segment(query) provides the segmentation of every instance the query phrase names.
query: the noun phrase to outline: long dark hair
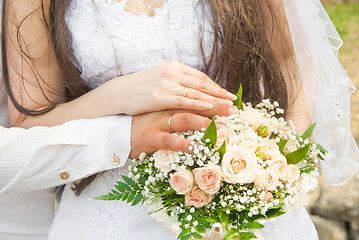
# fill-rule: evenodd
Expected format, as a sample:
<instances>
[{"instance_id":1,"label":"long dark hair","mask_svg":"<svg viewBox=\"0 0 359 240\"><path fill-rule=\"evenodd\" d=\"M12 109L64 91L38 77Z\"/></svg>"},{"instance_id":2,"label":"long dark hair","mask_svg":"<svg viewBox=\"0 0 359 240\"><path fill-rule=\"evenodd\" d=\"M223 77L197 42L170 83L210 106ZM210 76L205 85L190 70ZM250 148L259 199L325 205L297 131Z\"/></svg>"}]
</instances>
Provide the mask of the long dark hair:
<instances>
[{"instance_id":1,"label":"long dark hair","mask_svg":"<svg viewBox=\"0 0 359 240\"><path fill-rule=\"evenodd\" d=\"M206 0L207 8L202 3L202 9L206 17L210 18L213 30L213 39L212 52L209 60L205 61L203 41L200 42L205 68L201 70L217 81L221 81L221 86L236 93L241 83L244 89L243 100L257 103L264 99L277 100L285 111L294 98L289 99L288 89L292 86L286 87L295 76L290 76L286 81L279 62L279 58L272 47L271 41L279 35L281 52L290 51L290 41L283 35L283 27L270 1L266 0ZM65 14L71 0L51 0L50 9L47 17L45 13L43 0L40 8L35 11L42 11L44 23L50 34L56 57L62 73L65 85L66 100L70 101L81 96L90 90L87 84L81 79L71 47L71 35L66 25ZM9 97L16 108L20 113L33 116L43 114L51 110L57 103L52 101L49 106L39 111L35 111L26 108L15 98L11 88L6 51L8 42L7 37L7 25L10 21L6 11L8 1L4 0L2 11L2 58L3 78ZM21 38L21 30L22 24L31 13L19 23L17 29L17 44L29 64L35 61L28 53L27 46ZM94 179L96 175L79 181L75 188L76 195L80 193ZM35 75L39 77L38 82L42 81L41 76ZM289 67L295 69L294 65Z\"/></svg>"}]
</instances>

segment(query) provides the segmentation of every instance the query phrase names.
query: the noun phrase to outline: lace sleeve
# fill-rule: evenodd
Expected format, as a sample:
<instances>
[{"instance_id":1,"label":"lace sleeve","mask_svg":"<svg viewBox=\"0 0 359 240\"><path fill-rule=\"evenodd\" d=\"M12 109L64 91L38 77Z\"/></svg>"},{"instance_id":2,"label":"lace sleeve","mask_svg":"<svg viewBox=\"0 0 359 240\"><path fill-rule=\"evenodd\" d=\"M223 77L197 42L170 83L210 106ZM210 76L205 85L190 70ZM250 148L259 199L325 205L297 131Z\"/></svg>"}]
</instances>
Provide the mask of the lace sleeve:
<instances>
[{"instance_id":1,"label":"lace sleeve","mask_svg":"<svg viewBox=\"0 0 359 240\"><path fill-rule=\"evenodd\" d=\"M330 19L319 0L283 0L290 28L305 92L306 92L308 104L310 107L312 120L317 123L314 135L316 141L329 151L326 157L326 161L321 163L321 167L326 185L338 185L343 184L353 176L359 170L359 154L358 147L350 131L350 95L355 91L355 87L340 63L337 58L338 51L342 44L342 41Z\"/></svg>"}]
</instances>

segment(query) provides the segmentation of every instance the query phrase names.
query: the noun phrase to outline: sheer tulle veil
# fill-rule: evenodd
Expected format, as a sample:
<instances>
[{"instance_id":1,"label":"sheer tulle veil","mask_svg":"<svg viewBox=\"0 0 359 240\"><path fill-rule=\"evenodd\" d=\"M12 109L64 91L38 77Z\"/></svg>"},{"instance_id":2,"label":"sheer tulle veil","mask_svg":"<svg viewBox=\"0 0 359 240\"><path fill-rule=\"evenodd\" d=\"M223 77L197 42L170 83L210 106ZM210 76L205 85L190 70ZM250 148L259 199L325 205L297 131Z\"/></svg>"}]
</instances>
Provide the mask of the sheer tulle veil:
<instances>
[{"instance_id":1,"label":"sheer tulle veil","mask_svg":"<svg viewBox=\"0 0 359 240\"><path fill-rule=\"evenodd\" d=\"M322 162L321 166L324 179L326 185L338 185L343 184L351 178L359 169L359 152L358 147L350 131L350 95L355 91L355 87L337 58L338 51L343 43L333 24L327 14L319 0L283 0L290 28L305 92L307 96L309 106L311 111L312 121L316 123L316 128L314 134L316 141L322 145L328 152L326 156L326 161Z\"/></svg>"}]
</instances>

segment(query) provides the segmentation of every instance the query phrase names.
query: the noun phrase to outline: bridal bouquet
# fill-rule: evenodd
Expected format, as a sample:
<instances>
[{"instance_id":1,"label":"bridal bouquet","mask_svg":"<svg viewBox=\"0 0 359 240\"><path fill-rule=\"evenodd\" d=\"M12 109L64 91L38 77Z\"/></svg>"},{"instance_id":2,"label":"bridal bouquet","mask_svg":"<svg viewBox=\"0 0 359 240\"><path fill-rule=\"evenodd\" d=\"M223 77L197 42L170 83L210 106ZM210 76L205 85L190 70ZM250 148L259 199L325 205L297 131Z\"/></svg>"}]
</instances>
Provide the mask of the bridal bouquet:
<instances>
[{"instance_id":1,"label":"bridal bouquet","mask_svg":"<svg viewBox=\"0 0 359 240\"><path fill-rule=\"evenodd\" d=\"M166 151L160 150L149 156L143 153L138 159L133 159L133 164L129 169L129 176L122 176L123 181L118 181L114 189L106 195L96 198L102 200L122 200L135 205L141 202L147 206L158 223L177 234L178 239L185 240L195 238L199 239L217 234L221 235L223 239L249 239L256 238L255 230L264 227L265 220L279 216L307 204L309 198L307 193L318 185L316 177L320 174L316 163L327 152L318 144L312 143L309 138L316 124L313 124L301 137L297 134L293 124L275 116L284 113L277 102L272 103L268 100L264 100L253 108L250 103L243 104L241 100L242 87L238 93L238 98L234 103L240 110L240 114L227 117L214 117L209 127L200 131L179 132L174 134L192 141L190 149L193 153ZM217 130L216 125L221 127Z\"/></svg>"}]
</instances>

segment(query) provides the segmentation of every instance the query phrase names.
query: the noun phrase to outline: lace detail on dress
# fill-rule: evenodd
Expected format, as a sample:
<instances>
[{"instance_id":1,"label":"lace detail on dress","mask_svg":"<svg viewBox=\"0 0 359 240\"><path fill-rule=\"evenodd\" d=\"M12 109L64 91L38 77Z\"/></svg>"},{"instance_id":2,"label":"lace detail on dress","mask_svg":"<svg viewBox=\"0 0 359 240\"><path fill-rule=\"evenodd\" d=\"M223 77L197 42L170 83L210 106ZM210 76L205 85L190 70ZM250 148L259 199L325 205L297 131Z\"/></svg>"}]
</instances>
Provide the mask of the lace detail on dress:
<instances>
[{"instance_id":1,"label":"lace detail on dress","mask_svg":"<svg viewBox=\"0 0 359 240\"><path fill-rule=\"evenodd\" d=\"M199 30L202 26L204 31L203 38L203 45L208 47L204 49L207 57L211 54L212 30L210 23L206 21L202 14L200 3L195 0L169 0L161 8L156 8L156 14L152 17L140 17L124 10L124 1L113 4L107 3L103 0L77 0L72 2L66 17L67 24L72 36L72 47L83 79L87 81L93 89L105 81L115 77L139 71L149 67L173 60L178 61L186 65L202 69L204 64L200 48L200 37Z\"/></svg>"}]
</instances>

